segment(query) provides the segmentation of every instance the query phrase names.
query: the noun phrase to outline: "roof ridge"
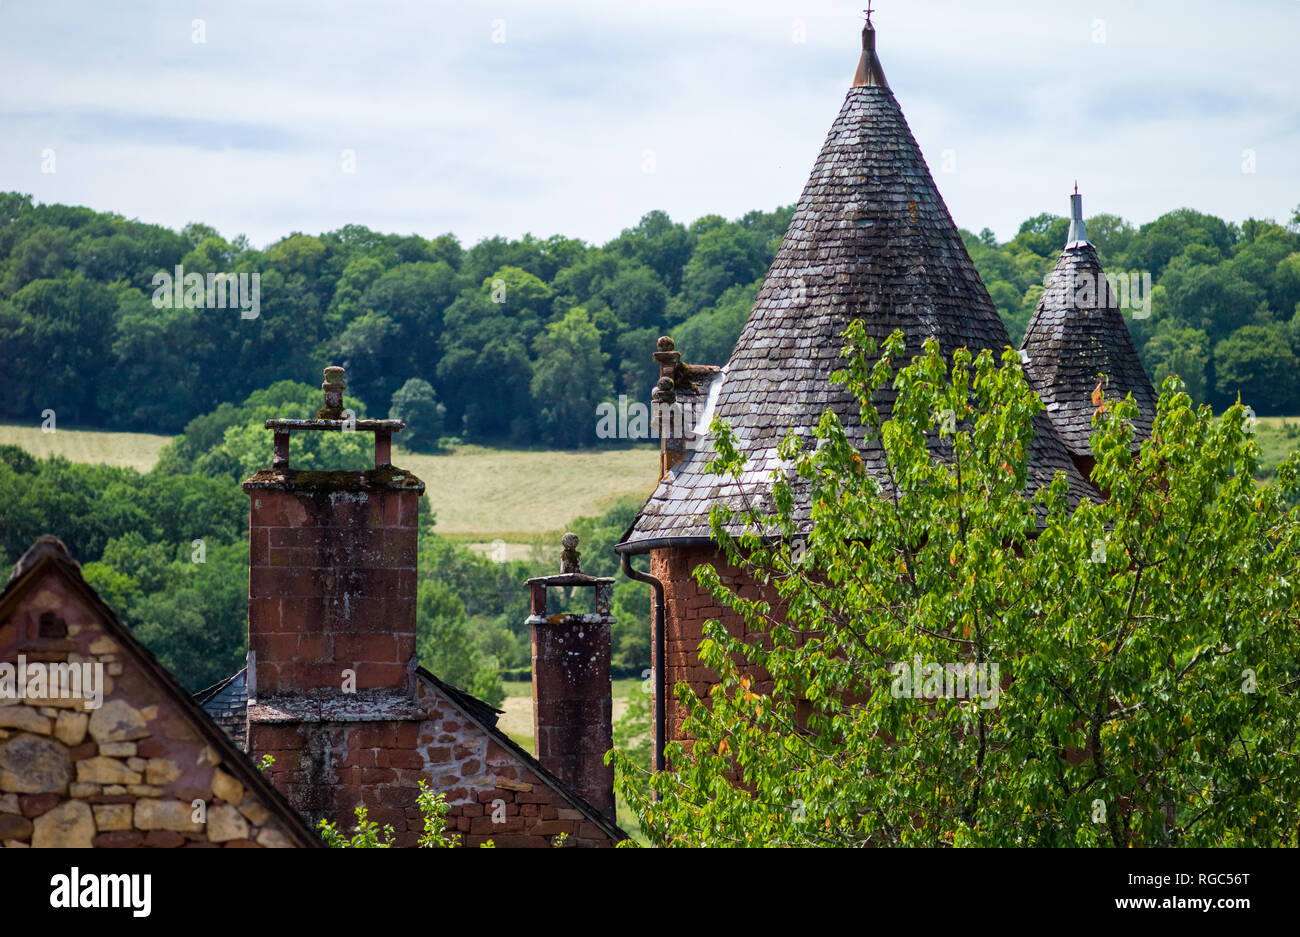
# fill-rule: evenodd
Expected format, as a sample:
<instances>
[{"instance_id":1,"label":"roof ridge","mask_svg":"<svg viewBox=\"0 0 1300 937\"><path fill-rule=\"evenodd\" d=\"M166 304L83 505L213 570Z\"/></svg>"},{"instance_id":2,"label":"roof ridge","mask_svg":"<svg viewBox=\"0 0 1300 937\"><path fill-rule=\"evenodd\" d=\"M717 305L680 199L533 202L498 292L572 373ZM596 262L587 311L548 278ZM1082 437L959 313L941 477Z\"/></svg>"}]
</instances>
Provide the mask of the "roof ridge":
<instances>
[{"instance_id":1,"label":"roof ridge","mask_svg":"<svg viewBox=\"0 0 1300 937\"><path fill-rule=\"evenodd\" d=\"M6 582L6 588L24 575L42 559L48 557L66 565L80 575L80 566L71 556L63 542L54 534L41 534L14 565Z\"/></svg>"}]
</instances>

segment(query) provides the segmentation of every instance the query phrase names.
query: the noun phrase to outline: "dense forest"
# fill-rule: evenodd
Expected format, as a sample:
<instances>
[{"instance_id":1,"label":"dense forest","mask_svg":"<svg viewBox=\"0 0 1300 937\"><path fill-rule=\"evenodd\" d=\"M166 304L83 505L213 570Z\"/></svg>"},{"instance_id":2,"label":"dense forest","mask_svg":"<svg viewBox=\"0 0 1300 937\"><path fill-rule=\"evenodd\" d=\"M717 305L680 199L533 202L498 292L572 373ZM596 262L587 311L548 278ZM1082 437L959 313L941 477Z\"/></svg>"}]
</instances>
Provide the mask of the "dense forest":
<instances>
[{"instance_id":1,"label":"dense forest","mask_svg":"<svg viewBox=\"0 0 1300 937\"><path fill-rule=\"evenodd\" d=\"M247 603L247 499L237 483L268 459L267 416L309 416L320 404L320 391L311 382L328 363L348 367L348 404L359 417L397 415L409 421L402 445L433 450L450 440L563 448L595 444L596 405L618 393L645 398L657 375L651 356L657 335L671 333L689 361L725 362L792 214L790 207L729 220L709 215L686 226L654 211L601 247L566 238L490 238L466 249L454 237L386 236L355 225L317 236L295 233L262 250L196 223L179 232L80 207L41 204L13 193L0 195L0 358L6 377L0 420L35 425L52 409L61 428L108 428L176 435L151 472L33 457L16 447L0 447L0 562L11 563L43 532L58 532L102 595L188 686L197 689L242 667ZM1254 219L1238 225L1184 208L1137 228L1111 215L1088 219L1088 232L1109 272L1149 271L1154 284L1151 316L1128 321L1153 381L1178 372L1195 400L1221 407L1239 395L1259 413L1300 413L1300 210L1287 226ZM419 621L421 661L446 679L494 702L501 698L500 672L528 664L524 579L552 567L554 558L499 564L438 536L434 517L421 528ZM1016 237L1000 245L990 231L962 236L1014 341L1018 342L1066 236L1067 220L1046 213L1025 222ZM256 319L231 309L156 308L154 275L180 265L186 273L258 273L261 295ZM648 594L640 585L620 579L615 594L615 666L626 673L648 665ZM598 518L575 519L588 573L614 575L613 545L639 505L625 502ZM293 440L295 466L363 467L368 457L359 435L297 434Z\"/></svg>"},{"instance_id":2,"label":"dense forest","mask_svg":"<svg viewBox=\"0 0 1300 937\"><path fill-rule=\"evenodd\" d=\"M442 435L467 441L566 448L595 443L595 404L621 392L644 398L656 377L651 356L657 335L670 331L689 361L725 362L793 211L752 212L736 221L708 215L685 226L656 211L600 247L566 237L489 238L467 249L453 237L397 236L353 225L317 236L294 233L262 250L197 223L178 232L81 207L35 204L27 195L0 193L0 341L9 389L0 399L0 419L34 424L50 408L62 426L178 433L192 420L282 380L311 381L327 363L347 366L350 392L375 416L394 411L424 417L406 442L433 447ZM1222 407L1239 394L1261 414L1300 412L1300 321L1300 237L1295 216L1288 227L1254 219L1238 225L1182 208L1138 228L1109 214L1088 219L1088 231L1109 272L1149 271L1155 284L1152 315L1130 321L1137 346L1154 380L1179 372L1197 399ZM1026 221L1013 239L1000 245L990 231L962 236L1014 340L1019 338L1066 236L1067 220L1045 213ZM180 266L186 274L260 274L258 317L243 319L237 309L155 308L155 275Z\"/></svg>"}]
</instances>

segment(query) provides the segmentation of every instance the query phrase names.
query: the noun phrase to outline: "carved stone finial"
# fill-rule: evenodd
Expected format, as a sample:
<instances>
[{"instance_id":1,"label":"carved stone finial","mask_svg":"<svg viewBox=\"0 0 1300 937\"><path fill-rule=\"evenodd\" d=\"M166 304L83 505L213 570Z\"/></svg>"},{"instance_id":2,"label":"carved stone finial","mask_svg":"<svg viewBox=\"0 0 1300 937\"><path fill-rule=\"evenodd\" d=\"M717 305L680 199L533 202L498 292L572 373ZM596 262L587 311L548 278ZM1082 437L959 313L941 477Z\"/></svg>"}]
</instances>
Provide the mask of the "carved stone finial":
<instances>
[{"instance_id":1,"label":"carved stone finial","mask_svg":"<svg viewBox=\"0 0 1300 937\"><path fill-rule=\"evenodd\" d=\"M675 348L674 340L668 336L661 336L657 341L657 350L661 352L673 351Z\"/></svg>"},{"instance_id":2,"label":"carved stone finial","mask_svg":"<svg viewBox=\"0 0 1300 937\"><path fill-rule=\"evenodd\" d=\"M343 392L346 388L344 368L337 366L329 366L324 369L324 381L321 388L324 392L325 404L317 413L317 419L323 419L340 420L344 419L343 405Z\"/></svg>"},{"instance_id":3,"label":"carved stone finial","mask_svg":"<svg viewBox=\"0 0 1300 937\"><path fill-rule=\"evenodd\" d=\"M564 534L561 541L563 548L561 559L561 573L580 573L580 554L577 548L579 540L576 534L569 532Z\"/></svg>"}]
</instances>

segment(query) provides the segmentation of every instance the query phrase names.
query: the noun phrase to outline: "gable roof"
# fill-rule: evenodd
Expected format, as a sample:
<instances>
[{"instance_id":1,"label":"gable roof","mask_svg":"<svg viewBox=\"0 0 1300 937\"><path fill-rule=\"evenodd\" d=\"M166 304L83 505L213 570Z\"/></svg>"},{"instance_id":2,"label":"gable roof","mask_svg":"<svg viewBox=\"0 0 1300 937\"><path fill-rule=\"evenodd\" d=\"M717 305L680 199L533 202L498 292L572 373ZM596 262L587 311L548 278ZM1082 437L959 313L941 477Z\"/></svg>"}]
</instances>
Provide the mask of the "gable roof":
<instances>
[{"instance_id":1,"label":"gable roof","mask_svg":"<svg viewBox=\"0 0 1300 937\"><path fill-rule=\"evenodd\" d=\"M1021 345L1027 377L1043 402L1059 436L1072 455L1089 458L1093 415L1097 407L1091 398L1100 381L1107 399L1121 399L1130 392L1140 411L1134 425L1134 446L1149 438L1158 397L1137 355L1127 324L1108 285L1095 247L1086 240L1072 237L1045 283L1045 290L1028 325Z\"/></svg>"},{"instance_id":2,"label":"gable roof","mask_svg":"<svg viewBox=\"0 0 1300 937\"><path fill-rule=\"evenodd\" d=\"M80 567L57 537L47 534L41 536L15 565L0 596L0 617L48 569L60 574L100 617L106 631L122 646L149 678L189 722L201 739L219 754L222 769L235 776L247 790L253 791L284 826L284 831L299 847L324 847L323 842L297 811L193 700L190 695L105 603L83 577Z\"/></svg>"},{"instance_id":3,"label":"gable roof","mask_svg":"<svg viewBox=\"0 0 1300 937\"><path fill-rule=\"evenodd\" d=\"M626 839L628 835L562 780L552 773L497 726L502 711L484 701L443 681L424 667L416 667L416 675L431 684L497 744L507 750L557 793L615 841ZM246 669L229 678L194 695L195 699L217 720L237 714L244 715L248 707Z\"/></svg>"},{"instance_id":4,"label":"gable roof","mask_svg":"<svg viewBox=\"0 0 1300 937\"><path fill-rule=\"evenodd\" d=\"M510 752L552 789L582 813L586 819L596 825L612 839L618 841L628 838L627 834L619 827L608 819L565 782L547 769L535 758L497 726L497 720L502 711L494 708L485 702L442 681L424 667L417 667L416 672L418 676L430 682L443 693L494 741Z\"/></svg>"},{"instance_id":5,"label":"gable roof","mask_svg":"<svg viewBox=\"0 0 1300 937\"><path fill-rule=\"evenodd\" d=\"M920 353L925 338L934 336L947 356L958 348L1002 350L1011 340L972 262L874 54L874 32L868 24L858 82L851 87L823 145L784 238L724 373L714 413L730 424L749 460L741 486L751 496L767 489L769 472L779 464L774 449L791 426L810 436L826 407L833 409L858 447L869 471L884 482L884 455L877 442L866 443L857 401L848 388L829 384L830 374L841 366L842 334L854 319L861 319L869 336L880 342L896 329L904 331L908 356ZM710 506L720 500L739 507L741 490L702 470L713 454L707 441L663 479L617 548L625 552L641 552L663 545L708 540ZM1074 465L1048 419L1040 414L1029 453L1029 491L1049 483L1057 470L1067 474L1073 498L1094 493ZM806 484L795 488L795 519L806 524L810 511ZM885 388L876 403L885 418L891 413L894 391Z\"/></svg>"}]
</instances>

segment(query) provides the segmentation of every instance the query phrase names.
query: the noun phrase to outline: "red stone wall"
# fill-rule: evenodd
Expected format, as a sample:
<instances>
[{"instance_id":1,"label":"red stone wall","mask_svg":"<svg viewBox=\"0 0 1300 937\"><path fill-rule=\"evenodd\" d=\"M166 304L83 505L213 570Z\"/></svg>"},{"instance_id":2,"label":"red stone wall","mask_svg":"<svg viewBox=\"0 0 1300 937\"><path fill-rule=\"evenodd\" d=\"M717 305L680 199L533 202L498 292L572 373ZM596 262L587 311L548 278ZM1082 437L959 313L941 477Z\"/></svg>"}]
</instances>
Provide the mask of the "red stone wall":
<instances>
[{"instance_id":1,"label":"red stone wall","mask_svg":"<svg viewBox=\"0 0 1300 937\"><path fill-rule=\"evenodd\" d=\"M130 649L113 636L101 616L63 574L48 566L0 617L0 661L16 665L20 654L29 662L89 662L103 664L102 706L87 711L83 699L0 699L0 845L7 847L209 847L290 846L300 843L277 818L271 804L248 784L251 766L224 763L221 754L206 742L198 726Z\"/></svg>"},{"instance_id":2,"label":"red stone wall","mask_svg":"<svg viewBox=\"0 0 1300 937\"><path fill-rule=\"evenodd\" d=\"M723 582L750 600L765 599L778 609L776 590L760 588L746 573L727 564L724 557L714 546L674 547L652 551L650 573L663 583L665 596L665 625L666 679L668 702L666 717L667 737L669 741L686 741L680 725L686 713L676 698L674 688L678 682L688 683L697 695L704 698L717 680L717 673L699 662L698 647L703 637L703 623L709 619L719 619L731 635L753 641L763 638L762 633L749 632L741 618L729 609L721 607L715 598L697 584L692 572L696 566L708 563L717 569ZM755 673L755 692L762 694L771 692L772 684L765 673Z\"/></svg>"},{"instance_id":3,"label":"red stone wall","mask_svg":"<svg viewBox=\"0 0 1300 937\"><path fill-rule=\"evenodd\" d=\"M471 720L435 686L418 677L415 698L424 716L418 719L342 724L250 724L250 749L258 759L269 753L276 761L269 774L275 785L306 813L327 816L349 834L355 826L354 808L365 805L369 820L394 827L396 846L414 847L424 827L416 804L419 782L423 779L434 792L444 792L449 806L446 831L461 834L463 846L474 847L489 839L498 847L551 847L557 834L566 833L569 846L606 846L614 843L602 828L588 820L518 757ZM328 760L314 761L312 753L329 751Z\"/></svg>"},{"instance_id":4,"label":"red stone wall","mask_svg":"<svg viewBox=\"0 0 1300 937\"><path fill-rule=\"evenodd\" d=\"M249 644L255 655L256 691L259 695L318 690L340 690L343 668L356 671L356 689L406 689L410 663L415 657L418 490L318 491L258 490L251 491Z\"/></svg>"}]
</instances>

